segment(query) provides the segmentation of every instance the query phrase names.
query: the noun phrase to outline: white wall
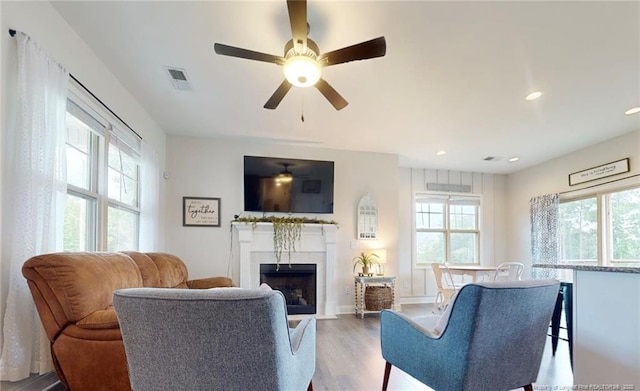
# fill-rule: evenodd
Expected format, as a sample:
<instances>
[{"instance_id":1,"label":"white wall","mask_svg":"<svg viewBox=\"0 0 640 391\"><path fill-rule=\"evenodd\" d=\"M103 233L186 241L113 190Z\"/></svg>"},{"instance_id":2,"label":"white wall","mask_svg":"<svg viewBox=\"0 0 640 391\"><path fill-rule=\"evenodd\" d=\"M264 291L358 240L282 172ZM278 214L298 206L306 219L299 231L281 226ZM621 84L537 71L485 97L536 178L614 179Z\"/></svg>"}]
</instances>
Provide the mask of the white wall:
<instances>
[{"instance_id":1,"label":"white wall","mask_svg":"<svg viewBox=\"0 0 640 391\"><path fill-rule=\"evenodd\" d=\"M1 1L0 6L0 27L1 73L2 90L0 94L1 104L0 133L2 181L1 211L14 206L8 205L7 194L12 186L7 180L6 170L10 168L6 145L7 139L15 123L16 69L16 41L8 33L8 29L14 29L28 34L50 55L96 95L157 150L162 167L164 167L166 138L165 133L153 120L133 97L120 83L86 44L68 25L48 2L11 2ZM6 243L2 243L0 248L1 258L1 279L0 314L4 315L4 308L8 287L8 276L9 268ZM2 233L9 232L5 212L2 216ZM161 189L161 204L163 207L162 193L165 189ZM8 235L1 235L3 240Z\"/></svg>"},{"instance_id":2,"label":"white wall","mask_svg":"<svg viewBox=\"0 0 640 391\"><path fill-rule=\"evenodd\" d=\"M369 248L386 248L388 252L388 263L385 267L386 274L397 276L396 292L401 302L430 301L436 294L432 270L413 266L411 250L413 245L412 220L413 195L418 191L425 191L425 182L431 182L472 185L473 193L482 195L481 244L481 264L491 265L506 261L506 176L475 173L399 168L397 155L331 150L286 145L264 144L215 139L181 137L169 135L167 142L167 167L171 178L167 180L166 237L166 250L181 257L188 266L191 279L215 275L226 275L231 260L230 251L231 242L230 223L234 215L243 212L243 186L242 179L244 155L270 156L335 161L335 214L316 217L336 220L339 224L337 249L338 261L335 270L335 293L340 312L353 307L353 273L351 260L359 251ZM184 196L221 198L221 227L182 227L182 200ZM379 210L379 241L356 240L356 207L361 196L368 191L376 202ZM232 277L238 279L238 265L231 263ZM345 286L351 290L349 295L344 294Z\"/></svg>"},{"instance_id":3,"label":"white wall","mask_svg":"<svg viewBox=\"0 0 640 391\"><path fill-rule=\"evenodd\" d=\"M397 283L397 293L403 303L430 301L434 298L437 290L433 273L430 267L417 267L413 264L412 257L414 244L413 227L413 207L414 197L417 192L435 193L426 189L426 183L434 183L471 186L471 194L481 195L480 264L485 265L496 265L502 262L516 259L506 258L506 249L505 236L507 215L505 209L506 201L506 176L500 175L442 170L434 170L411 168L401 168L400 173L400 229L399 256L401 260Z\"/></svg>"},{"instance_id":4,"label":"white wall","mask_svg":"<svg viewBox=\"0 0 640 391\"><path fill-rule=\"evenodd\" d=\"M170 177L167 181L166 232L166 250L181 257L187 263L191 279L215 275L227 275L231 242L230 223L234 215L243 213L243 156L247 155L326 160L335 161L334 214L300 215L336 221L340 224L337 236L337 263L335 267L335 294L338 306L353 307L353 283L352 258L362 250L375 247L388 249L388 263L386 267L388 274L397 273L398 213L398 159L396 155L333 150L274 144L263 144L214 139L169 136L167 143L167 166ZM182 227L182 200L183 196L210 197L221 197L221 227ZM356 240L356 207L361 196L368 191L377 204L379 215L379 241ZM231 266L236 284L238 275L238 264ZM349 287L350 295L344 294L344 287ZM353 240L356 248L350 248Z\"/></svg>"},{"instance_id":5,"label":"white wall","mask_svg":"<svg viewBox=\"0 0 640 391\"><path fill-rule=\"evenodd\" d=\"M613 189L622 185L640 184L640 177L635 177L623 182L616 182L609 184L602 184L615 179L624 178L640 174L640 130L638 130L550 161L541 164L531 168L509 175L507 179L508 210L507 251L509 259L523 260L527 266L524 275L530 275L530 231L529 200L533 197L553 193L559 193L571 191L573 195L580 194L580 189L596 185L600 185L581 192L593 192ZM569 186L568 181L569 174L622 159L630 157L631 172L573 186Z\"/></svg>"}]
</instances>

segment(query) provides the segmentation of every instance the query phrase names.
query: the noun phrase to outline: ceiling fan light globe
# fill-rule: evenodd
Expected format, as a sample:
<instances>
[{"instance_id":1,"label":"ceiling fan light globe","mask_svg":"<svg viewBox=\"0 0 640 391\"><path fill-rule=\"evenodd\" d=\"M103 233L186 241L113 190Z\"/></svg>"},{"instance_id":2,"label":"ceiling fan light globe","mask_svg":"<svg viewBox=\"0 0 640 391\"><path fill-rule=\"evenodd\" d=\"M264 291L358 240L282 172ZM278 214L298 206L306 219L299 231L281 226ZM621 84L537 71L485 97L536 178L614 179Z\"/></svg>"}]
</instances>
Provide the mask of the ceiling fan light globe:
<instances>
[{"instance_id":1,"label":"ceiling fan light globe","mask_svg":"<svg viewBox=\"0 0 640 391\"><path fill-rule=\"evenodd\" d=\"M276 178L277 183L287 183L292 182L293 178L291 174L289 173L280 173L278 176L277 180Z\"/></svg>"},{"instance_id":2,"label":"ceiling fan light globe","mask_svg":"<svg viewBox=\"0 0 640 391\"><path fill-rule=\"evenodd\" d=\"M284 65L283 68L284 75L288 82L297 87L309 87L315 85L321 77L321 66L313 59L306 56L295 56L288 59Z\"/></svg>"}]
</instances>

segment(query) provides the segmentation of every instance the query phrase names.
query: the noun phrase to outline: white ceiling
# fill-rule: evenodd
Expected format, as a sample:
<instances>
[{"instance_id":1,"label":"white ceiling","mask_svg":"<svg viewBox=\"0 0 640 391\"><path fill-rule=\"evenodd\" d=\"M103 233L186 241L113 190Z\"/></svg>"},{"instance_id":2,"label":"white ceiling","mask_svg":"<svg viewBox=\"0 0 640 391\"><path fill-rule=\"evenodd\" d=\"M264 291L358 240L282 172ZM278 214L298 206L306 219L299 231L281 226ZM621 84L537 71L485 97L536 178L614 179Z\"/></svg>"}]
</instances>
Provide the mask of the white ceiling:
<instances>
[{"instance_id":1,"label":"white ceiling","mask_svg":"<svg viewBox=\"0 0 640 391\"><path fill-rule=\"evenodd\" d=\"M640 2L534 2L308 1L309 34L323 53L381 36L387 38L387 56L324 68L323 76L350 104L337 112L317 90L293 88L274 112L262 107L284 78L278 65L217 55L213 51L214 41L279 56L291 36L285 0L271 1L130 2L54 1L57 10L168 134L229 138L330 148L400 154L401 166L493 173L510 173L640 128L640 114L624 115L625 111L640 104ZM192 85L192 91L175 91L165 70L166 66L184 68ZM545 94L537 101L525 101L526 94L539 89ZM521 158L517 163L506 162L513 155ZM446 156L436 156L437 150L447 150ZM492 162L482 161L489 156L500 158Z\"/></svg>"}]
</instances>

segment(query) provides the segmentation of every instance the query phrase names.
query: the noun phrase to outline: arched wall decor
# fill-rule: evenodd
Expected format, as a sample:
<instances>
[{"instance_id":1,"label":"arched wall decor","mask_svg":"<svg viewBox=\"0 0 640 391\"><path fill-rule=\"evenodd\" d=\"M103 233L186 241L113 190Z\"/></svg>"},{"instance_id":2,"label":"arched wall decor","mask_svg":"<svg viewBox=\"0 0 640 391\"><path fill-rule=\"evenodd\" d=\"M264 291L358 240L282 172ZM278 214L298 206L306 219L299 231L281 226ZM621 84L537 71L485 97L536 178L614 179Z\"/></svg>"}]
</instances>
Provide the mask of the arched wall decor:
<instances>
[{"instance_id":1,"label":"arched wall decor","mask_svg":"<svg viewBox=\"0 0 640 391\"><path fill-rule=\"evenodd\" d=\"M377 239L377 208L375 203L368 193L362 196L358 204L357 213L357 235L358 239Z\"/></svg>"}]
</instances>

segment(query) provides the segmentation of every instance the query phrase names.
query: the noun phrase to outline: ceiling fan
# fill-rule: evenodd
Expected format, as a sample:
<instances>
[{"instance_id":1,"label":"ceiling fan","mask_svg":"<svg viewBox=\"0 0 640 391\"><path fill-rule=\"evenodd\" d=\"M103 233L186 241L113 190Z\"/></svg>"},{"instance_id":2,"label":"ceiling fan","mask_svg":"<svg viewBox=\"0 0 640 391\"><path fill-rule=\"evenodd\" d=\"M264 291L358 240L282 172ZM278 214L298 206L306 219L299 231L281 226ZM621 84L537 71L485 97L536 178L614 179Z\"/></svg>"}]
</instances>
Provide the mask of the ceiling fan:
<instances>
[{"instance_id":1,"label":"ceiling fan","mask_svg":"<svg viewBox=\"0 0 640 391\"><path fill-rule=\"evenodd\" d=\"M287 42L284 47L284 56L272 55L241 48L215 43L214 47L216 54L278 64L282 66L285 76L284 80L263 107L269 109L275 109L279 104L292 86L303 87L315 86L338 111L349 104L332 86L321 77L322 68L352 61L369 59L384 56L386 52L386 42L384 36L357 44L321 54L316 43L308 37L307 8L307 0L287 0L288 11L292 35L292 39Z\"/></svg>"},{"instance_id":2,"label":"ceiling fan","mask_svg":"<svg viewBox=\"0 0 640 391\"><path fill-rule=\"evenodd\" d=\"M288 169L291 164L289 163L280 163L283 167L284 165L284 170L280 172L275 176L276 182L279 186L280 183L288 183L292 181L293 179L293 175Z\"/></svg>"}]
</instances>

